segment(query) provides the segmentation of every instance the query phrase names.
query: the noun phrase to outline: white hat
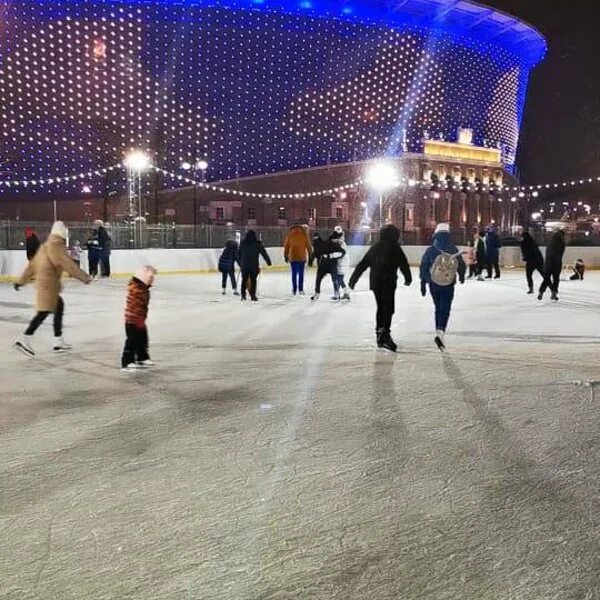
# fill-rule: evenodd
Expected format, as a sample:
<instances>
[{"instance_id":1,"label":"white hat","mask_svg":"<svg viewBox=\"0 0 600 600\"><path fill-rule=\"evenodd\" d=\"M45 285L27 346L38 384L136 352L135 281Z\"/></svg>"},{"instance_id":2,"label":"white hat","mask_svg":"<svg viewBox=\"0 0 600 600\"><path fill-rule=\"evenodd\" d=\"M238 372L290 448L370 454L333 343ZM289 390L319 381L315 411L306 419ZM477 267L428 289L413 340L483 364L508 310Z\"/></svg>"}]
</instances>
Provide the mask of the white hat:
<instances>
[{"instance_id":1,"label":"white hat","mask_svg":"<svg viewBox=\"0 0 600 600\"><path fill-rule=\"evenodd\" d=\"M444 232L449 233L450 231L450 227L448 223L438 223L435 229L434 235L441 232Z\"/></svg>"},{"instance_id":2,"label":"white hat","mask_svg":"<svg viewBox=\"0 0 600 600\"><path fill-rule=\"evenodd\" d=\"M51 231L51 235L55 235L65 240L68 238L68 229L62 221L56 221L53 225Z\"/></svg>"},{"instance_id":3,"label":"white hat","mask_svg":"<svg viewBox=\"0 0 600 600\"><path fill-rule=\"evenodd\" d=\"M104 225L102 220L98 219L93 222L94 227L95 226L100 227Z\"/></svg>"}]
</instances>

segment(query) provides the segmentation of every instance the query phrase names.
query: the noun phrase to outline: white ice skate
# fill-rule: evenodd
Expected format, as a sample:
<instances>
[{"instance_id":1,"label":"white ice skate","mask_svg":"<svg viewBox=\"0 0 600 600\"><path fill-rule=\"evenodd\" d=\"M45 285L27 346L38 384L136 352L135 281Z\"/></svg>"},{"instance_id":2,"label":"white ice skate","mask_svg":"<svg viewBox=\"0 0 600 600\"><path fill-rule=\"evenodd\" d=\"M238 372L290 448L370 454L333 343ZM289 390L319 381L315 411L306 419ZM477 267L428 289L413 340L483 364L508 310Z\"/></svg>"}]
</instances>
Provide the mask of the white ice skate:
<instances>
[{"instance_id":1,"label":"white ice skate","mask_svg":"<svg viewBox=\"0 0 600 600\"><path fill-rule=\"evenodd\" d=\"M437 330L436 332L436 336L434 339L434 341L439 350L443 352L445 350L444 335L446 333L442 330Z\"/></svg>"},{"instance_id":2,"label":"white ice skate","mask_svg":"<svg viewBox=\"0 0 600 600\"><path fill-rule=\"evenodd\" d=\"M319 299L320 295L320 293L315 292L313 296L311 297L311 301L317 301Z\"/></svg>"},{"instance_id":3,"label":"white ice skate","mask_svg":"<svg viewBox=\"0 0 600 600\"><path fill-rule=\"evenodd\" d=\"M58 353L59 352L63 352L68 351L72 349L72 346L64 342L64 340L62 336L57 336L59 337L54 337L53 347L53 351Z\"/></svg>"},{"instance_id":4,"label":"white ice skate","mask_svg":"<svg viewBox=\"0 0 600 600\"><path fill-rule=\"evenodd\" d=\"M137 366L144 369L155 367L156 363L150 359L147 359L143 361L138 361Z\"/></svg>"},{"instance_id":5,"label":"white ice skate","mask_svg":"<svg viewBox=\"0 0 600 600\"><path fill-rule=\"evenodd\" d=\"M35 352L33 348L31 343L33 336L29 335L24 335L17 339L14 344L14 348L18 350L24 354L31 357L35 357Z\"/></svg>"},{"instance_id":6,"label":"white ice skate","mask_svg":"<svg viewBox=\"0 0 600 600\"><path fill-rule=\"evenodd\" d=\"M350 301L350 294L346 289L343 294L341 299L345 301Z\"/></svg>"},{"instance_id":7,"label":"white ice skate","mask_svg":"<svg viewBox=\"0 0 600 600\"><path fill-rule=\"evenodd\" d=\"M123 372L139 372L144 370L144 367L143 367L136 363L131 363L126 366L121 368L122 373Z\"/></svg>"}]
</instances>

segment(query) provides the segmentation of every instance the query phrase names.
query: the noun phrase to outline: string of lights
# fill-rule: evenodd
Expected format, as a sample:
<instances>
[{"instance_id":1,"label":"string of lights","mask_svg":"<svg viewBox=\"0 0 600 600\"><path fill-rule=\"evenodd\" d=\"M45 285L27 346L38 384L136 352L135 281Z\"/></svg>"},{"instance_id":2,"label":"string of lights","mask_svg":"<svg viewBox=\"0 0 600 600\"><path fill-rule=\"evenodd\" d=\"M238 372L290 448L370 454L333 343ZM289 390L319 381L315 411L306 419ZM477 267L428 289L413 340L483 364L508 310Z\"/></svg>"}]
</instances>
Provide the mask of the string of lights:
<instances>
[{"instance_id":1,"label":"string of lights","mask_svg":"<svg viewBox=\"0 0 600 600\"><path fill-rule=\"evenodd\" d=\"M11 187L33 187L66 183L79 180L84 180L103 175L113 170L123 168L123 165L118 164L108 167L89 171L81 173L61 176L55 176L31 180L24 179L22 180L0 180L0 186Z\"/></svg>"},{"instance_id":2,"label":"string of lights","mask_svg":"<svg viewBox=\"0 0 600 600\"><path fill-rule=\"evenodd\" d=\"M257 198L286 199L297 199L329 195L355 188L361 187L364 183L364 179L359 179L351 183L322 190L310 192L288 193L274 193L252 192L231 189L196 180L164 169L153 166L151 168L155 171L183 182L192 185L215 192L238 196Z\"/></svg>"}]
</instances>

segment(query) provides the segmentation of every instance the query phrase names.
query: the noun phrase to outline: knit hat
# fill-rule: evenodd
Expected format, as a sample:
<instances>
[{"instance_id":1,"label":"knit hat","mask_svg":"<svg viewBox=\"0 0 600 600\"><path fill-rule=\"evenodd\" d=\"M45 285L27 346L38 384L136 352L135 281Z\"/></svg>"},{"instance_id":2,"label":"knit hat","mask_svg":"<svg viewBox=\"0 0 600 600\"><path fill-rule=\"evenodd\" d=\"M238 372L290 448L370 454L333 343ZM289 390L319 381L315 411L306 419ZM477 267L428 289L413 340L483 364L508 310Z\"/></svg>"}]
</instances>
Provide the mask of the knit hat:
<instances>
[{"instance_id":1,"label":"knit hat","mask_svg":"<svg viewBox=\"0 0 600 600\"><path fill-rule=\"evenodd\" d=\"M96 227L103 227L104 225L103 221L99 219L98 219L94 221L93 224Z\"/></svg>"},{"instance_id":2,"label":"knit hat","mask_svg":"<svg viewBox=\"0 0 600 600\"><path fill-rule=\"evenodd\" d=\"M68 229L62 221L56 221L53 225L50 234L55 235L65 240L68 238Z\"/></svg>"},{"instance_id":3,"label":"knit hat","mask_svg":"<svg viewBox=\"0 0 600 600\"><path fill-rule=\"evenodd\" d=\"M434 235L435 234L443 232L449 233L450 231L450 227L448 223L438 223L435 229Z\"/></svg>"},{"instance_id":4,"label":"knit hat","mask_svg":"<svg viewBox=\"0 0 600 600\"><path fill-rule=\"evenodd\" d=\"M136 272L136 278L143 282L148 286L152 285L156 272L157 272L155 268L149 265L145 265L138 268Z\"/></svg>"}]
</instances>

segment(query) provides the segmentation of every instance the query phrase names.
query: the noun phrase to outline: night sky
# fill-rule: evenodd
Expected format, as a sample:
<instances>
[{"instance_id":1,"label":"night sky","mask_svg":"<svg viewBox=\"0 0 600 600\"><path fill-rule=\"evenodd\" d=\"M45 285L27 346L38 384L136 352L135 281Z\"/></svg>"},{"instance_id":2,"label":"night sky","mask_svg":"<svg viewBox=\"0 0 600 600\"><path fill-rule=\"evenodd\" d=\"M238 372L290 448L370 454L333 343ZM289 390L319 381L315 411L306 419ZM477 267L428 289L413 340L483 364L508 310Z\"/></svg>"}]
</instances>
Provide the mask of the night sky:
<instances>
[{"instance_id":1,"label":"night sky","mask_svg":"<svg viewBox=\"0 0 600 600\"><path fill-rule=\"evenodd\" d=\"M532 73L523 124L518 159L522 183L543 183L590 176L600 176L600 2L577 0L483 0L485 4L498 8L527 21L539 29L548 41L549 49L546 58Z\"/></svg>"}]
</instances>

